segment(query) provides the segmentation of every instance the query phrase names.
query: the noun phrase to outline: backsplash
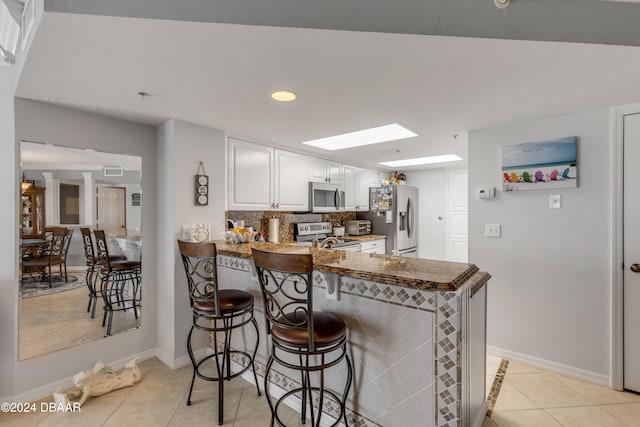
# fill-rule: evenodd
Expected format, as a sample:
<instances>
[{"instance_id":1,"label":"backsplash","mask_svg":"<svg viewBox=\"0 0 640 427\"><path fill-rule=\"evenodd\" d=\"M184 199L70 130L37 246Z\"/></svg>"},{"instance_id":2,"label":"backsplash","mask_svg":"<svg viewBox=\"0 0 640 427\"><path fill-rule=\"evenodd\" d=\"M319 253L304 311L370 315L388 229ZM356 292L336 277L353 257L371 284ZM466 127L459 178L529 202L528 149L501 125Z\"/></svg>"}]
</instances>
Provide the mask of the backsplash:
<instances>
[{"instance_id":1,"label":"backsplash","mask_svg":"<svg viewBox=\"0 0 640 427\"><path fill-rule=\"evenodd\" d=\"M356 219L356 212L326 213L322 214L306 213L301 213L278 211L226 211L225 218L236 221L243 220L246 226L252 227L258 231L268 232L268 223L270 218L280 218L279 237L279 242L284 243L294 241L294 224L301 222L309 222L330 221L333 226L343 225L345 220L352 220Z\"/></svg>"}]
</instances>

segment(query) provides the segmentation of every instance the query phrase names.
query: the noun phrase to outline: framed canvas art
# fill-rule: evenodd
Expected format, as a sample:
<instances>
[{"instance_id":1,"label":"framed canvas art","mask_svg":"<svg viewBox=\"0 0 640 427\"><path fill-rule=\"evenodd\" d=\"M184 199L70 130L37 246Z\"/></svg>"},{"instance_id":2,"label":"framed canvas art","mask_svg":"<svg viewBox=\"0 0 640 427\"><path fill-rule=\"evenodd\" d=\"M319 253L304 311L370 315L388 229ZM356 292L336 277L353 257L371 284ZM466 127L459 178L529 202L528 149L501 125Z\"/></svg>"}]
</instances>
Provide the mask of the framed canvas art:
<instances>
[{"instance_id":1,"label":"framed canvas art","mask_svg":"<svg viewBox=\"0 0 640 427\"><path fill-rule=\"evenodd\" d=\"M502 146L502 173L503 191L537 190L542 189L577 188L577 136L573 136L550 140L530 142L512 145Z\"/></svg>"}]
</instances>

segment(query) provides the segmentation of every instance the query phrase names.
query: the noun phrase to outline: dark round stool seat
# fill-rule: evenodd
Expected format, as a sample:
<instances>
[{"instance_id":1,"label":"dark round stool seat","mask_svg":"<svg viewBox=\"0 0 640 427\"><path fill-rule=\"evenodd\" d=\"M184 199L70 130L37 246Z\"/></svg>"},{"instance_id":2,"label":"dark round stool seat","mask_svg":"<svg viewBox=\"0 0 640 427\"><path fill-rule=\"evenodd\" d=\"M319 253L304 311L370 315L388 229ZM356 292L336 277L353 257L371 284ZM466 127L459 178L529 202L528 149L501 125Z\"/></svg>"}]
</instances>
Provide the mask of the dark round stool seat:
<instances>
[{"instance_id":1,"label":"dark round stool seat","mask_svg":"<svg viewBox=\"0 0 640 427\"><path fill-rule=\"evenodd\" d=\"M221 313L231 313L248 309L254 304L254 297L248 292L236 289L220 289L218 293ZM215 312L215 303L211 296L205 295L205 300L199 300L194 298L193 305L194 309L204 312Z\"/></svg>"},{"instance_id":2,"label":"dark round stool seat","mask_svg":"<svg viewBox=\"0 0 640 427\"><path fill-rule=\"evenodd\" d=\"M339 317L329 313L314 311L312 316L313 322L313 340L316 346L320 347L332 344L344 338L346 331L346 323ZM309 340L309 335L306 329L291 329L282 327L274 323L271 331L274 338L284 343L297 347L307 347ZM296 312L285 317L280 318L282 323L289 322L295 324L301 324L305 321L306 317L305 313Z\"/></svg>"},{"instance_id":3,"label":"dark round stool seat","mask_svg":"<svg viewBox=\"0 0 640 427\"><path fill-rule=\"evenodd\" d=\"M114 262L109 262L109 264L102 264L101 267L102 270L120 271L127 270L133 270L141 267L141 263L137 261L118 261Z\"/></svg>"}]
</instances>

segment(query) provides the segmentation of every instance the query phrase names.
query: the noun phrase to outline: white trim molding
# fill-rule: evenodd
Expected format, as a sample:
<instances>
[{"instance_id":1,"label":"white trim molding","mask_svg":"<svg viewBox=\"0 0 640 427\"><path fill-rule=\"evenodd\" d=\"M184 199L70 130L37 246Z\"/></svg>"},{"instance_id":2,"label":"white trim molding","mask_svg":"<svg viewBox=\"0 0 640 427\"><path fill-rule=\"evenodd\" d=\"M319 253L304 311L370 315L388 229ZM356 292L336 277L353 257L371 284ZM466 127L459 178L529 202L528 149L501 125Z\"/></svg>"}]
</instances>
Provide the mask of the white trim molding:
<instances>
[{"instance_id":1,"label":"white trim molding","mask_svg":"<svg viewBox=\"0 0 640 427\"><path fill-rule=\"evenodd\" d=\"M534 367L570 377L593 384L605 387L610 388L611 379L609 376L563 364L529 355L493 346L487 346L487 354L505 359L522 363Z\"/></svg>"},{"instance_id":2,"label":"white trim molding","mask_svg":"<svg viewBox=\"0 0 640 427\"><path fill-rule=\"evenodd\" d=\"M611 388L622 391L624 387L624 299L623 295L624 285L624 254L623 250L624 222L623 190L624 186L624 117L627 115L640 113L640 103L611 108L611 190L612 197L611 216L611 290L610 296L611 304L611 350L610 354L611 364L610 370L611 374Z\"/></svg>"}]
</instances>

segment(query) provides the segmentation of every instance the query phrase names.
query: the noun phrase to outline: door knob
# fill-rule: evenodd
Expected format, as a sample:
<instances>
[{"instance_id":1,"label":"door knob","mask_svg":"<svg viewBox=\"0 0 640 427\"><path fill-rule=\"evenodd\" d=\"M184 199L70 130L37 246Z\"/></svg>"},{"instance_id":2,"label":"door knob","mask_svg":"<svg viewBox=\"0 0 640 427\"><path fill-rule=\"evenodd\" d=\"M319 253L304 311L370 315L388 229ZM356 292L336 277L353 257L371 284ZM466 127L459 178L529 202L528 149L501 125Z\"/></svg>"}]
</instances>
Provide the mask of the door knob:
<instances>
[{"instance_id":1,"label":"door knob","mask_svg":"<svg viewBox=\"0 0 640 427\"><path fill-rule=\"evenodd\" d=\"M631 271L635 273L640 273L640 264L636 263L630 266Z\"/></svg>"}]
</instances>

